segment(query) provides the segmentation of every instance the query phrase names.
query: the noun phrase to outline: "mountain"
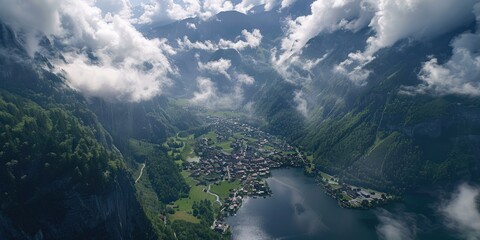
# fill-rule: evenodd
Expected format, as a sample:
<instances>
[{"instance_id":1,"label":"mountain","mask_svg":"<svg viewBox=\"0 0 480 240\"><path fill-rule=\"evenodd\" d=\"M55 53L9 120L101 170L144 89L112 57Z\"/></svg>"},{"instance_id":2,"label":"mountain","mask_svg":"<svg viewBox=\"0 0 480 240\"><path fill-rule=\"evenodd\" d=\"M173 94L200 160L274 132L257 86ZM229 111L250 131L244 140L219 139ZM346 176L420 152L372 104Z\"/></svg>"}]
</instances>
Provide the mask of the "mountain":
<instances>
[{"instance_id":1,"label":"mountain","mask_svg":"<svg viewBox=\"0 0 480 240\"><path fill-rule=\"evenodd\" d=\"M264 119L264 129L276 134L283 135L313 153L316 167L320 170L341 176L345 181L389 191L402 192L424 186L467 180L479 181L478 116L480 110L478 98L455 95L438 96L430 95L410 95L402 93L402 89L419 84L418 73L430 56L436 56L441 63L447 61L452 53L451 42L461 33L475 30L475 23L467 24L442 35L420 40L404 40L378 52L374 60L366 65L372 72L366 85L358 86L332 70L340 62L348 58L349 53L364 50L366 40L373 35L372 30L364 29L356 32L344 30L322 33L308 41L300 56L306 59L323 59L312 69L307 72L296 66L295 71L307 77L303 80L291 75L287 81L272 67L269 49L280 47L282 34L280 23L285 17L309 14L305 10L309 3L298 3L281 11L262 12L248 15L232 12L222 13L207 21L202 21L197 18L179 21L172 24L143 30L148 37L165 37L173 42L186 36L193 42L218 41L222 36L226 39L238 39L242 29L260 29L263 37L261 45L255 49L247 49L226 54L225 50L207 51L196 49L185 51L176 56L174 61L180 64L182 79L178 82L187 81L181 86L194 86L193 77L201 74L196 61L188 61L195 55L203 62L213 61L221 58L231 60L234 67L248 73L256 79L255 86L245 93L243 103L252 103L256 115ZM300 91L308 104L308 118L299 113L295 97ZM208 75L218 87L219 92L228 92L227 81L220 76ZM195 24L196 29L188 29L188 23Z\"/></svg>"},{"instance_id":2,"label":"mountain","mask_svg":"<svg viewBox=\"0 0 480 240\"><path fill-rule=\"evenodd\" d=\"M172 158L166 155L166 150L162 148L155 149L153 153L136 152L131 142L141 142L145 145L163 143L168 136L200 124L197 118L184 110L173 107L164 96L140 103L109 102L98 98L87 99L78 92L68 87L63 77L57 74L47 59L42 54L36 54L34 58L29 57L23 43L9 27L2 24L0 64L0 112L1 130L0 158L2 166L0 174L1 182L0 238L7 239L174 239L173 229L158 220L160 212L165 214L166 208L165 204L180 197L188 188ZM134 171L141 162L148 164L145 175L152 179L152 191L161 201L152 210L153 203L145 203L141 195L145 191L137 189L133 177ZM200 233L212 239L218 237L195 225L186 228L183 223L178 223L176 233L190 237Z\"/></svg>"},{"instance_id":3,"label":"mountain","mask_svg":"<svg viewBox=\"0 0 480 240\"><path fill-rule=\"evenodd\" d=\"M0 238L5 239L60 239L109 238L113 239L136 238L146 238L155 234L146 218L136 197L132 179L124 167L121 153L116 148L109 133L102 127L94 113L90 111L84 98L77 93L64 87L63 80L50 72L41 58L30 60L25 58L25 51L13 32L2 24L1 83L0 97L1 125L1 140L0 157L2 164L0 189L2 189L0 220Z\"/></svg>"},{"instance_id":4,"label":"mountain","mask_svg":"<svg viewBox=\"0 0 480 240\"><path fill-rule=\"evenodd\" d=\"M194 204L203 214L187 221L173 219L176 200L189 198L194 185L186 176L183 165L170 145L184 144L170 139L185 136L192 139L209 131L207 113L252 117L262 130L283 138L313 158L309 166L313 176L326 172L347 183L400 195L437 186L452 186L459 182L470 181L476 183L480 181L480 100L477 95L447 92L438 94L418 90L426 84L424 71L428 63L443 67L459 52L454 43L475 45L462 37L478 32L476 19L443 32L422 37L409 36L393 42L391 46L378 48L371 56L361 55L379 32L370 25L359 28L352 27L356 16L342 18L314 34L308 31L296 35L293 28L309 26L303 22L318 11L311 1L295 1L287 8L276 7L266 12L262 4L245 13L230 11L221 12L210 18L193 17L168 23L153 23L137 26L141 34L119 19L107 14L104 22L107 27L92 37L80 31L81 39L89 43L78 47L69 33L59 37L34 33L39 40L36 52L31 49L28 32L16 31L14 25L0 24L0 239L224 239L230 237L210 230L216 208L207 201ZM93 76L125 78L125 85L143 93L162 84L153 94L126 100L121 97L101 97L99 93L120 83L104 85L83 81L74 89L67 70L61 68L67 62L78 64L94 73L83 77ZM356 61L362 62L356 68L355 81L337 69ZM148 51L128 52L129 48L137 50L135 43L158 47L150 57ZM103 44L111 40L109 32L127 28L117 39L119 44ZM77 30L71 18L63 27ZM362 70L368 71L368 78L360 81ZM347 15L359 9L349 8L341 13ZM300 47L304 35L313 35ZM137 78L153 78L141 83ZM120 95L130 94L120 87ZM138 6L134 15L140 15Z\"/></svg>"}]
</instances>

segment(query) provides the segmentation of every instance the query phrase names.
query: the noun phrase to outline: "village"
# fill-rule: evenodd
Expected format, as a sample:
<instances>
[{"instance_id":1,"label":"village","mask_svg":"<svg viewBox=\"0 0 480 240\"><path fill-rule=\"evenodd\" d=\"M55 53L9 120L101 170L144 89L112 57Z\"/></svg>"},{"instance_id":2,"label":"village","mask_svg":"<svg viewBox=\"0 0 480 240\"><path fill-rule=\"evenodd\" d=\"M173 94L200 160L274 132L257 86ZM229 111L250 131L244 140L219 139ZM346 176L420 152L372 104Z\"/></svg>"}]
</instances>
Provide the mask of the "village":
<instances>
[{"instance_id":1,"label":"village","mask_svg":"<svg viewBox=\"0 0 480 240\"><path fill-rule=\"evenodd\" d=\"M225 216L233 214L241 207L243 197L266 197L272 193L265 180L270 174L271 169L283 167L303 167L305 157L298 150L282 140L245 123L241 123L232 119L227 119L209 116L208 119L211 123L211 132L197 139L195 146L195 152L199 157L198 161L189 162L185 167L198 182L203 185L225 181L233 182L237 181L241 183L240 187L231 191L228 198L223 199L222 212Z\"/></svg>"},{"instance_id":2,"label":"village","mask_svg":"<svg viewBox=\"0 0 480 240\"><path fill-rule=\"evenodd\" d=\"M222 219L235 214L241 207L246 197L254 198L270 196L272 193L266 180L271 175L271 171L276 168L293 167L305 167L306 174L320 173L321 177L319 179L327 194L335 198L340 206L348 208L370 208L387 202L393 199L393 196L373 190L361 188L343 183L337 178L314 169L311 156L307 156L297 148L292 146L282 139L262 131L255 127L235 119L212 116L205 116L210 124L206 132L195 138L191 137L189 157L182 157L178 162L182 167L184 172L207 194L215 196L220 212L210 228L221 233L228 231L229 226ZM186 148L186 143L172 140L166 144L172 149L172 154Z\"/></svg>"},{"instance_id":3,"label":"village","mask_svg":"<svg viewBox=\"0 0 480 240\"><path fill-rule=\"evenodd\" d=\"M345 183L341 183L338 178L330 175L320 171L320 180L327 194L336 199L341 207L350 208L366 209L381 205L393 200L395 196L385 193L370 189L363 188L351 185Z\"/></svg>"}]
</instances>

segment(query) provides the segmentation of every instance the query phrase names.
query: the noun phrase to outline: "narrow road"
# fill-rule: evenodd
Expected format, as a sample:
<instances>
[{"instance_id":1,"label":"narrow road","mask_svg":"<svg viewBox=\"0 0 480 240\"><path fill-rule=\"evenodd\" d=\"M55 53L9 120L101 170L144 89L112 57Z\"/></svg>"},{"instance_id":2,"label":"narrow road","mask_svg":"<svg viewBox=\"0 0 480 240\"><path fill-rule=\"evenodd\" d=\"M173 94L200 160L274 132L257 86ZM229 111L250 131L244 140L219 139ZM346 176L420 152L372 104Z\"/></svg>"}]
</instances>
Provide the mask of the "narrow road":
<instances>
[{"instance_id":1,"label":"narrow road","mask_svg":"<svg viewBox=\"0 0 480 240\"><path fill-rule=\"evenodd\" d=\"M222 205L222 203L221 203L219 195L218 195L214 193L210 192L211 185L209 184L207 189L207 193L216 197L216 201L221 207Z\"/></svg>"},{"instance_id":2,"label":"narrow road","mask_svg":"<svg viewBox=\"0 0 480 240\"><path fill-rule=\"evenodd\" d=\"M232 180L231 179L229 168L229 166L225 167L227 168L228 177L228 181Z\"/></svg>"},{"instance_id":3,"label":"narrow road","mask_svg":"<svg viewBox=\"0 0 480 240\"><path fill-rule=\"evenodd\" d=\"M143 171L146 166L146 164L144 163L142 163L142 167L139 175L135 181L136 184L140 179L143 173Z\"/></svg>"},{"instance_id":4,"label":"narrow road","mask_svg":"<svg viewBox=\"0 0 480 240\"><path fill-rule=\"evenodd\" d=\"M296 148L296 151L298 155L302 160L305 165L306 163L306 161L303 157L298 148Z\"/></svg>"}]
</instances>

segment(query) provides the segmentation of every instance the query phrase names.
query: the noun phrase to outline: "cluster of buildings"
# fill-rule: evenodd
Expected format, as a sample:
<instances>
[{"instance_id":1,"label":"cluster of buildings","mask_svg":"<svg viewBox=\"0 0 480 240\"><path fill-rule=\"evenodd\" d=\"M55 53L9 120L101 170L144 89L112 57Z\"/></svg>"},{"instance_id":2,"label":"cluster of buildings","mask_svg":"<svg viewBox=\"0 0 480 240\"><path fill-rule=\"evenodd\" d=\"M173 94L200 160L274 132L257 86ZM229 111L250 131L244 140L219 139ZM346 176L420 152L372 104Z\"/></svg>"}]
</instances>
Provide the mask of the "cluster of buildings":
<instances>
[{"instance_id":1,"label":"cluster of buildings","mask_svg":"<svg viewBox=\"0 0 480 240\"><path fill-rule=\"evenodd\" d=\"M338 179L331 177L322 177L322 182L327 194L331 196L337 200L340 206L348 208L362 208L366 209L383 204L395 198L391 195L384 193L354 186L344 183L338 183Z\"/></svg>"},{"instance_id":2,"label":"cluster of buildings","mask_svg":"<svg viewBox=\"0 0 480 240\"><path fill-rule=\"evenodd\" d=\"M195 152L201 159L197 162L192 162L186 167L194 178L202 185L207 185L213 182L226 181L237 181L241 182L241 188L230 191L230 197L224 200L224 211L232 214L236 212L241 205L242 198L247 196L256 197L262 197L272 194L265 180L270 174L271 169L282 167L300 167L304 165L304 156L295 148L288 144L284 141L247 124L241 123L231 119L226 119L214 117L210 117L211 124L211 130L215 132L215 139L204 137L198 138L195 147ZM228 144L228 150L225 149L225 144ZM218 145L223 144L223 147Z\"/></svg>"}]
</instances>

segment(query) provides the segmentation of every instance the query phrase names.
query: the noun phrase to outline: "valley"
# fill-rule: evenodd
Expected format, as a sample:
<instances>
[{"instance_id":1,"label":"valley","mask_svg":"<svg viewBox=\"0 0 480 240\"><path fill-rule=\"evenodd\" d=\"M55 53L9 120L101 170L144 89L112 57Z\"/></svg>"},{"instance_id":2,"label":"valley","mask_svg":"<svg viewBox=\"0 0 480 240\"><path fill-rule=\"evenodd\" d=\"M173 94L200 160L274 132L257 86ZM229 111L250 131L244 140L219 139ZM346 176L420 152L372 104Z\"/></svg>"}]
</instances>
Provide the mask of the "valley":
<instances>
[{"instance_id":1,"label":"valley","mask_svg":"<svg viewBox=\"0 0 480 240\"><path fill-rule=\"evenodd\" d=\"M108 0L16 1L0 0L0 239L24 240L67 239L183 240L272 239L480 239L480 44L480 0L412 0L406 1L372 0Z\"/></svg>"},{"instance_id":2,"label":"valley","mask_svg":"<svg viewBox=\"0 0 480 240\"><path fill-rule=\"evenodd\" d=\"M276 169L295 168L302 169L306 175L314 176L319 175L319 192L322 186L328 195L337 200L339 206L347 208L367 209L385 204L393 199L392 195L374 190L357 187L339 181L339 179L323 172L318 173L313 163L313 156L308 154L289 144L282 138L265 132L247 123L240 117L230 117L216 115L204 115L205 120L208 124L204 127L203 134L198 135L181 132L170 138L163 144L167 149L169 155L182 170L182 175L190 188L189 195L167 205L169 214L168 218L172 221L181 220L199 224L198 216L193 213L195 204L202 201L208 201L212 203L215 216L211 229L221 233L229 232L228 217L235 216L247 199L267 198L274 194L267 183L272 171Z\"/></svg>"}]
</instances>

